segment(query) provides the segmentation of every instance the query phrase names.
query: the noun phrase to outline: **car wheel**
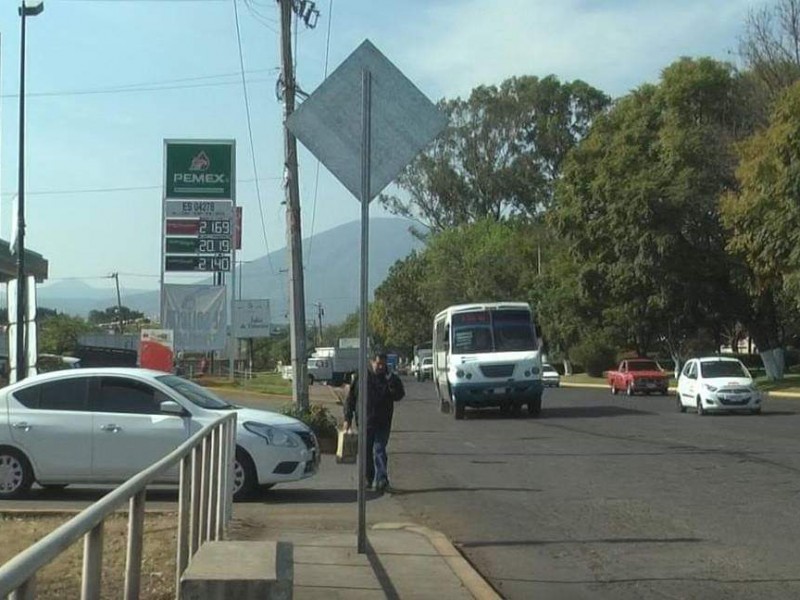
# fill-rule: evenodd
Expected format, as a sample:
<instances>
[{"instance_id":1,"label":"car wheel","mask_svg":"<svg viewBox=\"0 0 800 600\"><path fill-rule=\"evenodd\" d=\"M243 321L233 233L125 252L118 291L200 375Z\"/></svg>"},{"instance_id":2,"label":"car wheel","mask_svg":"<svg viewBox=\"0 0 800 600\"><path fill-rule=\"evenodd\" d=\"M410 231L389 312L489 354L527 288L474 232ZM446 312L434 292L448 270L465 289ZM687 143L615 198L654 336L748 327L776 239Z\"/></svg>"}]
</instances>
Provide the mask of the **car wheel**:
<instances>
[{"instance_id":1,"label":"car wheel","mask_svg":"<svg viewBox=\"0 0 800 600\"><path fill-rule=\"evenodd\" d=\"M30 489L34 480L32 468L27 458L20 452L11 448L2 448L0 451L0 499L11 499L18 498L25 495Z\"/></svg>"},{"instance_id":2,"label":"car wheel","mask_svg":"<svg viewBox=\"0 0 800 600\"><path fill-rule=\"evenodd\" d=\"M513 401L509 406L509 410L512 417L520 417L522 410L522 404L517 401Z\"/></svg>"},{"instance_id":3,"label":"car wheel","mask_svg":"<svg viewBox=\"0 0 800 600\"><path fill-rule=\"evenodd\" d=\"M451 389L450 397L451 409L456 420L463 420L465 416L465 408L464 403L459 401L457 397L453 394Z\"/></svg>"},{"instance_id":4,"label":"car wheel","mask_svg":"<svg viewBox=\"0 0 800 600\"><path fill-rule=\"evenodd\" d=\"M696 411L698 416L703 416L707 413L706 412L702 404L702 400L698 395L696 403Z\"/></svg>"},{"instance_id":5,"label":"car wheel","mask_svg":"<svg viewBox=\"0 0 800 600\"><path fill-rule=\"evenodd\" d=\"M541 415L542 397L541 395L537 395L533 400L529 401L527 405L528 411L529 416L533 418L537 418Z\"/></svg>"},{"instance_id":6,"label":"car wheel","mask_svg":"<svg viewBox=\"0 0 800 600\"><path fill-rule=\"evenodd\" d=\"M237 446L233 471L233 496L235 500L240 500L245 499L252 495L257 486L257 477L255 468L252 459L246 451Z\"/></svg>"},{"instance_id":7,"label":"car wheel","mask_svg":"<svg viewBox=\"0 0 800 600\"><path fill-rule=\"evenodd\" d=\"M612 395L617 395L618 391L614 383L612 383L611 386L610 390Z\"/></svg>"},{"instance_id":8,"label":"car wheel","mask_svg":"<svg viewBox=\"0 0 800 600\"><path fill-rule=\"evenodd\" d=\"M686 412L686 407L682 402L680 394L679 393L676 397L677 401L677 405L679 412L684 413Z\"/></svg>"},{"instance_id":9,"label":"car wheel","mask_svg":"<svg viewBox=\"0 0 800 600\"><path fill-rule=\"evenodd\" d=\"M634 396L635 392L634 391L633 383L632 382L628 383L628 384L626 392L628 396Z\"/></svg>"},{"instance_id":10,"label":"car wheel","mask_svg":"<svg viewBox=\"0 0 800 600\"><path fill-rule=\"evenodd\" d=\"M762 409L760 407L758 408L753 409L750 411L752 415L759 415L762 413Z\"/></svg>"},{"instance_id":11,"label":"car wheel","mask_svg":"<svg viewBox=\"0 0 800 600\"><path fill-rule=\"evenodd\" d=\"M309 375L308 377L309 381L309 385L314 385L315 381L315 379L313 375Z\"/></svg>"}]
</instances>

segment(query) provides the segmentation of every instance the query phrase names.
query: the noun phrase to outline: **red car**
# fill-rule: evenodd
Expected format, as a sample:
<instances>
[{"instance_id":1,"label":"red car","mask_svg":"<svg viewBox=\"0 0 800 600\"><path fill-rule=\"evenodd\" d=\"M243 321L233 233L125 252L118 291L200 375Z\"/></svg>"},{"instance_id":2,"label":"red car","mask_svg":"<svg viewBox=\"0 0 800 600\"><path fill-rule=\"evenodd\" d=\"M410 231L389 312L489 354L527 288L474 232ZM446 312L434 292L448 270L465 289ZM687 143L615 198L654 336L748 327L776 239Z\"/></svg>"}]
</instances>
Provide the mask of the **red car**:
<instances>
[{"instance_id":1,"label":"red car","mask_svg":"<svg viewBox=\"0 0 800 600\"><path fill-rule=\"evenodd\" d=\"M665 396L668 392L669 376L656 361L648 359L632 359L622 361L617 370L607 372L607 378L612 394L617 394L620 390L630 395L637 393L659 393Z\"/></svg>"}]
</instances>

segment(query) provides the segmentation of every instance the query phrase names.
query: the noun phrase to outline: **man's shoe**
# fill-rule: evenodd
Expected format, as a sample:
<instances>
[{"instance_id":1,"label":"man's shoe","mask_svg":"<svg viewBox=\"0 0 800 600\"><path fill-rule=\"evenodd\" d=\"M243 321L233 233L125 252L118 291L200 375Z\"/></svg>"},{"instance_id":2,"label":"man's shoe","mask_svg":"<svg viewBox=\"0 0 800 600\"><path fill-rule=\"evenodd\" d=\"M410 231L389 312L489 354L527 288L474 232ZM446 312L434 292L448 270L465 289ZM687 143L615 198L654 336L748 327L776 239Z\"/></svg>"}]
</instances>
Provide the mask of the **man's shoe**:
<instances>
[{"instance_id":1,"label":"man's shoe","mask_svg":"<svg viewBox=\"0 0 800 600\"><path fill-rule=\"evenodd\" d=\"M365 485L365 489L368 491L372 491L374 489L374 485L372 481L367 481Z\"/></svg>"},{"instance_id":2,"label":"man's shoe","mask_svg":"<svg viewBox=\"0 0 800 600\"><path fill-rule=\"evenodd\" d=\"M388 480L381 480L376 483L376 484L375 488L378 493L384 493L388 487L390 485L389 484Z\"/></svg>"}]
</instances>

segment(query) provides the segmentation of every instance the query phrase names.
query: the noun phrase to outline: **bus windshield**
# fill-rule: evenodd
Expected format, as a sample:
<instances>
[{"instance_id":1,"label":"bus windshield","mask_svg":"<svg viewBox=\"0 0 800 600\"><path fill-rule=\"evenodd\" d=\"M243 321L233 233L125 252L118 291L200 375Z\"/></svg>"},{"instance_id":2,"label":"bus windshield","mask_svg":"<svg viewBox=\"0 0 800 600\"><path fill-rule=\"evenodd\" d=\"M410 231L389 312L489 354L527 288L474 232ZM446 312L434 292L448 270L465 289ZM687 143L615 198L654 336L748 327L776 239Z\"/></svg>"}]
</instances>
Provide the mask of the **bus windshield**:
<instances>
[{"instance_id":1,"label":"bus windshield","mask_svg":"<svg viewBox=\"0 0 800 600\"><path fill-rule=\"evenodd\" d=\"M460 313L452 315L453 340L452 349L452 354L472 354L477 353L536 350L536 344L534 332L529 311L523 310L491 310Z\"/></svg>"}]
</instances>

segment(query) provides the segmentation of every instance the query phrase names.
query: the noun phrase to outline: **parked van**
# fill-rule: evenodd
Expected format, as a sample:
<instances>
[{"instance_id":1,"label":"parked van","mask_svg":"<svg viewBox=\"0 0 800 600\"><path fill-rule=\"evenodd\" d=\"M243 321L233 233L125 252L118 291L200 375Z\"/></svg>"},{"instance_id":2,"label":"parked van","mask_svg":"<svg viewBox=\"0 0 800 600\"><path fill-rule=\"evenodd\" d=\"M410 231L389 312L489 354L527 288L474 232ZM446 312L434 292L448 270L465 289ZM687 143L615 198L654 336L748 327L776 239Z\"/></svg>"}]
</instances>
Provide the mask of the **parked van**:
<instances>
[{"instance_id":1,"label":"parked van","mask_svg":"<svg viewBox=\"0 0 800 600\"><path fill-rule=\"evenodd\" d=\"M535 417L540 414L543 388L542 381L540 343L529 304L518 302L502 302L451 306L436 315L433 326L433 377L441 412L451 411L456 419L463 419L467 408L497 407L517 415L525 404L530 415Z\"/></svg>"}]
</instances>

